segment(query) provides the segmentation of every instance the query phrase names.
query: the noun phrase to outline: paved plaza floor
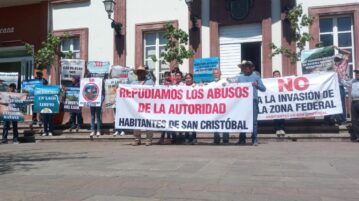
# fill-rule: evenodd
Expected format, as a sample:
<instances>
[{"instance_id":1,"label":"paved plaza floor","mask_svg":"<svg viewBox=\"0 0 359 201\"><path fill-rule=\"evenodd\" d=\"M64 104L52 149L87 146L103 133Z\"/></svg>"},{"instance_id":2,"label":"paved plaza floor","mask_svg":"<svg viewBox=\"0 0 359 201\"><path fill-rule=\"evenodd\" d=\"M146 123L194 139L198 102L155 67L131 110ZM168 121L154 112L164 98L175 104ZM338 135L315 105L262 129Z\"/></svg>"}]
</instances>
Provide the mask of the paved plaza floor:
<instances>
[{"instance_id":1,"label":"paved plaza floor","mask_svg":"<svg viewBox=\"0 0 359 201\"><path fill-rule=\"evenodd\" d=\"M39 143L14 145L10 144L4 145L0 143L0 201L7 201L106 201L153 201L166 200L170 201L193 200L276 201L359 201L359 143L341 142L268 142L257 147L249 146L180 145L162 146L157 145L148 147L144 146L135 147L119 142L59 142L57 143Z\"/></svg>"}]
</instances>

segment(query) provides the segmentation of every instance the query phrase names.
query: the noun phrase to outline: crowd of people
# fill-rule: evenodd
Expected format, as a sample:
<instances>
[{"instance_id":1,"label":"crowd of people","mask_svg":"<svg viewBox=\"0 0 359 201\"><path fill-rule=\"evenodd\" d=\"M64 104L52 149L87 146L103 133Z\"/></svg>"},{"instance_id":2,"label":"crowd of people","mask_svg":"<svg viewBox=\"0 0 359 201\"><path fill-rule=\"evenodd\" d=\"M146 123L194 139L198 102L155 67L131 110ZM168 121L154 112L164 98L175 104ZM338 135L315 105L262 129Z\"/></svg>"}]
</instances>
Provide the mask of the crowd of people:
<instances>
[{"instance_id":1,"label":"crowd of people","mask_svg":"<svg viewBox=\"0 0 359 201\"><path fill-rule=\"evenodd\" d=\"M328 116L324 118L328 123L333 123L334 120L339 121L339 124L346 124L345 103L345 92L344 87L351 89L352 103L352 122L353 132L351 132L351 140L359 143L359 70L355 70L355 79L349 80L346 74L350 54L344 50L339 50L340 54L334 57L335 65L335 71L338 73L340 93L343 105L343 114ZM258 145L257 135L258 125L257 127L258 107L258 90L264 92L266 88L263 83L259 74L255 70L254 64L250 61L244 61L238 66L241 70L239 75L234 78L234 82L239 83L251 83L253 87L253 131L251 137L251 143L254 147ZM201 87L202 84L194 83L193 74L187 72L183 77L183 73L177 67L172 70L164 73L164 78L161 84L167 86L172 85L194 87ZM162 131L158 144L176 144L180 143L189 144L197 144L197 132L184 132ZM43 123L44 127L43 136L53 136L53 113L41 113L39 121L36 113L33 113L31 125L39 124ZM102 106L90 107L91 115L91 131L90 136L101 136L102 112ZM129 84L138 85L154 85L156 80L155 76L148 71L145 67L140 66L133 71L137 76L138 79ZM145 145L152 145L153 132L146 130L134 130L133 134L134 138L132 145L136 146L141 144L141 134L145 132ZM70 112L70 131L74 130L78 131L82 126L83 120L81 109L77 112ZM18 143L17 121L5 121L3 131L2 143L7 143L7 138L9 127L12 122L14 132L13 143ZM285 119L275 119L274 124L275 132L278 137L285 136ZM221 78L221 73L220 69L214 69L213 74L214 82L205 84L218 84L226 85L228 80ZM80 87L80 76L74 76L70 87ZM213 144L220 144L221 140L221 133L215 131L213 139ZM229 144L229 133L225 131L222 135L222 144ZM42 81L44 85L49 84L47 80L43 78L42 71L36 73L36 78ZM246 133L240 133L238 144L246 144ZM16 84L10 84L8 92L16 92ZM114 135L125 135L125 130L115 130ZM281 72L277 70L273 72L273 78L281 77ZM104 102L104 94L101 101ZM116 107L114 111L116 114Z\"/></svg>"}]
</instances>

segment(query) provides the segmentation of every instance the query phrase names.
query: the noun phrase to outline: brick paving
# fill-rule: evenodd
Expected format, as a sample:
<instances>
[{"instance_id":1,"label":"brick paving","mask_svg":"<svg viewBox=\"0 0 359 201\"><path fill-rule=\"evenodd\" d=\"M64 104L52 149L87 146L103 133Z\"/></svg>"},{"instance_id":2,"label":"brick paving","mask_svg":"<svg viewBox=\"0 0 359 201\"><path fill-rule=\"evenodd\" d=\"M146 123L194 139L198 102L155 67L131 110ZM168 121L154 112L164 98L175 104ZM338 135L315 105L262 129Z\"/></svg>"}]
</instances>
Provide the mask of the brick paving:
<instances>
[{"instance_id":1,"label":"brick paving","mask_svg":"<svg viewBox=\"0 0 359 201\"><path fill-rule=\"evenodd\" d=\"M125 142L99 142L84 141L78 142L34 143L14 145L10 144L4 145L0 143L0 201L23 201L27 200L40 201L116 201L120 200L129 201L157 201L164 200L169 201L198 200L271 201L357 201L359 197L359 143L341 142L267 142L256 147L248 146L179 145L149 146L132 147Z\"/></svg>"}]
</instances>

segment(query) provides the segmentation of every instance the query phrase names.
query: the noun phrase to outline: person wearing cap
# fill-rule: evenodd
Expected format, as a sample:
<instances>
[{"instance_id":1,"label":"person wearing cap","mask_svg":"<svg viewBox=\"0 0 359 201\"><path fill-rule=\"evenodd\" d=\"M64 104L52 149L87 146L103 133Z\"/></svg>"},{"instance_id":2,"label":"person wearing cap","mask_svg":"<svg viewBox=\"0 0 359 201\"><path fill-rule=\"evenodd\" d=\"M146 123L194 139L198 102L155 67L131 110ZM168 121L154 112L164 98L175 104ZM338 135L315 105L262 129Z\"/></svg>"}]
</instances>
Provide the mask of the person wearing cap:
<instances>
[{"instance_id":1,"label":"person wearing cap","mask_svg":"<svg viewBox=\"0 0 359 201\"><path fill-rule=\"evenodd\" d=\"M13 144L19 144L18 139L18 122L13 120L14 121L5 120L7 121L4 121L3 131L2 138L2 142L3 144L7 144L8 142L7 135L8 137L8 131L10 128L10 123L12 123L13 129ZM8 88L8 92L11 93L16 93L16 85L15 83L11 83Z\"/></svg>"},{"instance_id":2,"label":"person wearing cap","mask_svg":"<svg viewBox=\"0 0 359 201\"><path fill-rule=\"evenodd\" d=\"M43 77L43 73L42 71L38 71L37 70L35 79L37 80L41 80L44 85L47 85L48 83L48 81L44 78ZM35 125L36 125L38 121L37 118L37 113L33 112L32 117L32 123L30 124ZM41 118L42 118L40 114L40 121L39 124L41 125L42 120ZM34 105L32 105L32 110L34 110Z\"/></svg>"},{"instance_id":3,"label":"person wearing cap","mask_svg":"<svg viewBox=\"0 0 359 201\"><path fill-rule=\"evenodd\" d=\"M252 84L253 88L253 130L251 138L252 138L252 143L253 147L258 145L257 138L257 125L258 109L259 111L258 104L258 90L264 92L266 89L260 77L255 73L254 72L254 64L250 61L243 60L241 64L237 66L241 68L242 73L237 77L237 83L246 83L250 82ZM244 133L240 133L238 144L245 144L246 142L246 134Z\"/></svg>"},{"instance_id":4,"label":"person wearing cap","mask_svg":"<svg viewBox=\"0 0 359 201\"><path fill-rule=\"evenodd\" d=\"M348 83L347 83L351 89L352 104L351 109L351 114L352 128L352 132L350 133L352 142L359 142L359 70L354 70L355 74L355 78Z\"/></svg>"},{"instance_id":5,"label":"person wearing cap","mask_svg":"<svg viewBox=\"0 0 359 201\"><path fill-rule=\"evenodd\" d=\"M155 84L153 80L151 79L146 79L147 71L143 66L139 66L138 68L134 70L134 72L137 76L137 80L135 80L130 84L135 85L153 85ZM134 138L134 142L131 144L134 146L141 145L141 130L134 130L134 134L133 132ZM153 133L150 131L145 131L146 133L146 141L145 145L148 146L152 145L152 141Z\"/></svg>"},{"instance_id":6,"label":"person wearing cap","mask_svg":"<svg viewBox=\"0 0 359 201\"><path fill-rule=\"evenodd\" d=\"M336 46L333 46L333 48L337 49L339 53L340 54L335 55L334 60L334 69L338 76L339 86L341 99L342 103L343 113L338 115L337 114L339 122L337 122L341 125L346 123L346 112L345 99L346 95L345 90L345 82L349 80L347 73L347 71L349 60L351 54L349 51L341 49ZM331 117L326 116L325 119L328 123L332 123L330 122Z\"/></svg>"}]
</instances>

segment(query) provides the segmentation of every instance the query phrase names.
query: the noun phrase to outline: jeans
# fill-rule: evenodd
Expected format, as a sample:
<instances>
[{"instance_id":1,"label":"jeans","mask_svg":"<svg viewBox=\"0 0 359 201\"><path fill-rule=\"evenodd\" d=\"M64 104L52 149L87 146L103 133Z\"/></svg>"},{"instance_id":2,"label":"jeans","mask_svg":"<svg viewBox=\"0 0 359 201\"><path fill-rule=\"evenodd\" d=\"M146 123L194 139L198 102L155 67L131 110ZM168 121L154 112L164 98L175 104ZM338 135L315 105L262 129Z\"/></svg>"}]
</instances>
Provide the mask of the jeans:
<instances>
[{"instance_id":1,"label":"jeans","mask_svg":"<svg viewBox=\"0 0 359 201\"><path fill-rule=\"evenodd\" d=\"M5 121L4 124L3 128L2 143L7 143L8 130L10 129L10 121ZM13 142L18 142L18 122L16 121L11 121L13 126Z\"/></svg>"},{"instance_id":2,"label":"jeans","mask_svg":"<svg viewBox=\"0 0 359 201\"><path fill-rule=\"evenodd\" d=\"M220 138L221 140L220 135L220 133L219 132L215 132L214 135L214 142L215 144L219 144L220 142ZM223 135L223 143L228 143L229 141L229 133L224 132Z\"/></svg>"},{"instance_id":3,"label":"jeans","mask_svg":"<svg viewBox=\"0 0 359 201\"><path fill-rule=\"evenodd\" d=\"M275 119L274 122L275 131L282 130L284 130L285 120L286 119Z\"/></svg>"},{"instance_id":4,"label":"jeans","mask_svg":"<svg viewBox=\"0 0 359 201\"><path fill-rule=\"evenodd\" d=\"M353 132L351 134L351 139L352 141L357 140L359 140L359 108L359 100L357 101L352 101L351 114L352 126Z\"/></svg>"},{"instance_id":5,"label":"jeans","mask_svg":"<svg viewBox=\"0 0 359 201\"><path fill-rule=\"evenodd\" d=\"M334 125L335 123L342 124L346 122L346 115L345 98L345 91L344 86L339 86L340 92L341 101L342 103L342 107L343 113L334 115L327 115L324 117L324 121L328 124L330 125Z\"/></svg>"},{"instance_id":6,"label":"jeans","mask_svg":"<svg viewBox=\"0 0 359 201\"><path fill-rule=\"evenodd\" d=\"M95 117L97 121L97 131L100 132L102 120L101 118L102 116L102 108L100 107L90 107L91 115L91 129L92 131L96 131L95 128Z\"/></svg>"},{"instance_id":7,"label":"jeans","mask_svg":"<svg viewBox=\"0 0 359 201\"><path fill-rule=\"evenodd\" d=\"M70 113L71 128L80 128L82 126L83 120L81 111L77 113L73 112L75 113Z\"/></svg>"},{"instance_id":8,"label":"jeans","mask_svg":"<svg viewBox=\"0 0 359 201\"><path fill-rule=\"evenodd\" d=\"M51 113L42 113L41 116L43 121L44 127L44 133L47 134L51 132L52 134L53 130L53 114Z\"/></svg>"},{"instance_id":9,"label":"jeans","mask_svg":"<svg viewBox=\"0 0 359 201\"><path fill-rule=\"evenodd\" d=\"M258 107L258 100L253 100L253 130L251 138L252 138L252 143L257 143L257 131L258 123L257 125L258 112L259 108ZM239 144L244 144L246 141L246 134L244 133L240 133L239 140Z\"/></svg>"},{"instance_id":10,"label":"jeans","mask_svg":"<svg viewBox=\"0 0 359 201\"><path fill-rule=\"evenodd\" d=\"M185 132L185 140L186 138L189 142L193 142L194 139L198 139L197 138L196 136L197 136L195 131L194 133L193 131L190 135L190 132Z\"/></svg>"}]
</instances>

